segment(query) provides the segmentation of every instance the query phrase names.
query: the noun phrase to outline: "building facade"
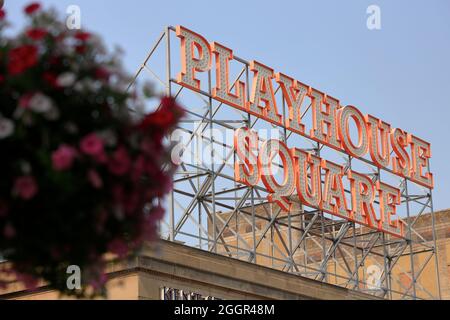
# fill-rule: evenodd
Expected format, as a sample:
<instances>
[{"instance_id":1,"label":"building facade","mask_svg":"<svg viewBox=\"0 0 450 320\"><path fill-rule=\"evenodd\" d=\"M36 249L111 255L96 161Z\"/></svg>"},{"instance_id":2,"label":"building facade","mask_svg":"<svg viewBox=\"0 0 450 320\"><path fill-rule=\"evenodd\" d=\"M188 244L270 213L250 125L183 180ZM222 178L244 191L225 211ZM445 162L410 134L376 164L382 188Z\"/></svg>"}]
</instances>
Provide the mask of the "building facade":
<instances>
[{"instance_id":1,"label":"building facade","mask_svg":"<svg viewBox=\"0 0 450 320\"><path fill-rule=\"evenodd\" d=\"M174 242L162 241L147 247L139 257L131 261L108 264L108 299L149 300L196 300L219 299L223 300L268 299L316 299L337 300L379 299L380 284L376 280L376 260L367 259L356 284L358 288L343 285L346 262L344 256L338 254L327 262L328 277L319 281L313 272L311 276L306 273L298 275L286 271L282 265L277 264L277 252L269 244L283 241L289 234L283 232L277 235L268 233L267 237L280 238L260 246L261 254L257 259L256 264L228 257L222 252L212 253ZM439 276L441 298L450 300L450 210L435 212L437 239L438 268L433 258L425 264L415 288L418 298L429 299L431 295L440 295L436 283ZM401 289L411 288L411 266L420 269L427 257L425 252L423 256L416 254L412 265L408 255L401 257L396 268L392 269L391 283L393 294L384 298L400 299L409 297L401 295ZM44 284L32 292L24 290L23 285L10 278L10 285L5 289L0 290L0 299L35 300L50 300L63 298ZM301 260L313 269L319 264L322 253L319 245L312 239L307 248L295 255L294 259ZM432 242L431 217L430 213L419 216L414 226L422 236ZM252 233L245 223L241 222L235 226L241 237L251 237ZM233 232L227 231L224 235L227 242L231 244L239 239ZM296 238L302 234L290 234Z\"/></svg>"},{"instance_id":2,"label":"building facade","mask_svg":"<svg viewBox=\"0 0 450 320\"><path fill-rule=\"evenodd\" d=\"M297 300L314 299L334 299L345 300L374 299L373 296L300 277L269 268L241 261L171 242L163 241L145 249L141 256L131 262L108 265L108 274L110 279L108 283L108 299L147 300L177 300L184 299L188 300L203 299L242 300L293 299ZM20 284L12 280L11 285L5 290L0 291L0 299L29 300L50 300L62 298L44 285L33 292L26 292Z\"/></svg>"}]
</instances>

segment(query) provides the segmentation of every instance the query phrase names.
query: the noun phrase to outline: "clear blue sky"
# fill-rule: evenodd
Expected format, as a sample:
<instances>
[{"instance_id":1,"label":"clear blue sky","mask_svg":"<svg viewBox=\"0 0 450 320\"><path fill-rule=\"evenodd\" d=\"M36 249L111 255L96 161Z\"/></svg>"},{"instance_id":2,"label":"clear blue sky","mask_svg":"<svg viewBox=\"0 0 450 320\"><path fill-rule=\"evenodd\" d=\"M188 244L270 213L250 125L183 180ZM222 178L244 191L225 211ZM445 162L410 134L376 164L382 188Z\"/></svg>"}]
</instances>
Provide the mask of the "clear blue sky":
<instances>
[{"instance_id":1,"label":"clear blue sky","mask_svg":"<svg viewBox=\"0 0 450 320\"><path fill-rule=\"evenodd\" d=\"M109 45L118 44L126 50L126 66L132 73L142 61L150 46L166 25L183 25L204 35L208 40L221 42L234 50L240 57L257 60L341 99L342 103L358 106L363 112L378 116L395 127L399 127L432 143L433 149L432 168L435 175L436 185L434 203L436 209L450 208L450 151L449 147L450 131L450 102L446 95L450 93L450 0L411 1L403 0L390 1L370 0L327 1L323 0L305 1L224 1L220 8L217 1L195 0L148 1L138 0L119 1L103 0L48 0L40 2L46 5L54 5L63 13L68 5L75 4L81 6L83 26L101 34ZM369 31L366 26L366 9L371 3L381 7L382 29L378 31ZM5 0L10 19L18 26L22 23L22 7L29 1L19 0Z\"/></svg>"}]
</instances>

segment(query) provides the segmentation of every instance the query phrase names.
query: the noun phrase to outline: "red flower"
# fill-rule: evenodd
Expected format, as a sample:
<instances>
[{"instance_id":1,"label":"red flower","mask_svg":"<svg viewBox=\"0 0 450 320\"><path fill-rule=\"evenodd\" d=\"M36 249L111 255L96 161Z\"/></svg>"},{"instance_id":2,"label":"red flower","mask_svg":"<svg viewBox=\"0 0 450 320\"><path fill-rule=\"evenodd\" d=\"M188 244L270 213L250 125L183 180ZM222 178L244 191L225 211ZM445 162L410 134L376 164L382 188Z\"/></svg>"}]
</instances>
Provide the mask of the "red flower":
<instances>
[{"instance_id":1,"label":"red flower","mask_svg":"<svg viewBox=\"0 0 450 320\"><path fill-rule=\"evenodd\" d=\"M57 76L53 73L49 72L45 72L43 75L43 77L44 81L48 83L51 87L55 88L59 88L58 82L57 80Z\"/></svg>"},{"instance_id":2,"label":"red flower","mask_svg":"<svg viewBox=\"0 0 450 320\"><path fill-rule=\"evenodd\" d=\"M79 46L75 46L75 50L78 54L82 55L82 54L86 53L87 49L88 48L84 45L77 45Z\"/></svg>"},{"instance_id":3,"label":"red flower","mask_svg":"<svg viewBox=\"0 0 450 320\"><path fill-rule=\"evenodd\" d=\"M23 199L26 200L30 200L36 195L38 191L38 187L36 182L34 178L30 176L24 176L16 179L14 185L13 192Z\"/></svg>"},{"instance_id":4,"label":"red flower","mask_svg":"<svg viewBox=\"0 0 450 320\"><path fill-rule=\"evenodd\" d=\"M48 31L42 28L34 28L26 31L26 35L31 39L37 41L42 40L48 33Z\"/></svg>"},{"instance_id":5,"label":"red flower","mask_svg":"<svg viewBox=\"0 0 450 320\"><path fill-rule=\"evenodd\" d=\"M55 39L56 42L62 42L66 37L66 32L62 32L56 36Z\"/></svg>"},{"instance_id":6,"label":"red flower","mask_svg":"<svg viewBox=\"0 0 450 320\"><path fill-rule=\"evenodd\" d=\"M92 34L85 32L80 32L82 31L78 32L74 35L74 38L83 42L84 42L90 39L91 35Z\"/></svg>"},{"instance_id":7,"label":"red flower","mask_svg":"<svg viewBox=\"0 0 450 320\"><path fill-rule=\"evenodd\" d=\"M34 66L38 63L38 50L36 46L30 45L26 45L12 49L9 53L8 72L12 75L18 75L22 73L28 69Z\"/></svg>"},{"instance_id":8,"label":"red flower","mask_svg":"<svg viewBox=\"0 0 450 320\"><path fill-rule=\"evenodd\" d=\"M37 11L41 8L41 5L39 3L35 2L34 2L29 5L25 7L24 11L27 15L31 15Z\"/></svg>"},{"instance_id":9,"label":"red flower","mask_svg":"<svg viewBox=\"0 0 450 320\"><path fill-rule=\"evenodd\" d=\"M61 59L62 58L53 56L49 58L49 64L52 66L57 66L61 64Z\"/></svg>"},{"instance_id":10,"label":"red flower","mask_svg":"<svg viewBox=\"0 0 450 320\"><path fill-rule=\"evenodd\" d=\"M6 13L5 10L1 9L0 10L0 20L2 20L6 17Z\"/></svg>"},{"instance_id":11,"label":"red flower","mask_svg":"<svg viewBox=\"0 0 450 320\"><path fill-rule=\"evenodd\" d=\"M182 108L177 104L174 98L170 97L164 97L161 101L161 105L160 109L153 113L152 113L145 117L139 126L140 130L147 130L152 128L157 129L167 129L175 125L179 117L183 112Z\"/></svg>"},{"instance_id":12,"label":"red flower","mask_svg":"<svg viewBox=\"0 0 450 320\"><path fill-rule=\"evenodd\" d=\"M100 67L95 69L95 78L96 78L100 80L107 81L109 79L110 75L109 71L104 68Z\"/></svg>"},{"instance_id":13,"label":"red flower","mask_svg":"<svg viewBox=\"0 0 450 320\"><path fill-rule=\"evenodd\" d=\"M119 148L113 155L112 159L109 161L108 166L109 171L113 174L118 176L122 176L126 174L129 170L131 166L131 161L129 156L125 148Z\"/></svg>"},{"instance_id":14,"label":"red flower","mask_svg":"<svg viewBox=\"0 0 450 320\"><path fill-rule=\"evenodd\" d=\"M133 182L138 182L143 176L145 172L146 161L143 155L141 155L135 160L133 165L133 169L131 177Z\"/></svg>"}]
</instances>

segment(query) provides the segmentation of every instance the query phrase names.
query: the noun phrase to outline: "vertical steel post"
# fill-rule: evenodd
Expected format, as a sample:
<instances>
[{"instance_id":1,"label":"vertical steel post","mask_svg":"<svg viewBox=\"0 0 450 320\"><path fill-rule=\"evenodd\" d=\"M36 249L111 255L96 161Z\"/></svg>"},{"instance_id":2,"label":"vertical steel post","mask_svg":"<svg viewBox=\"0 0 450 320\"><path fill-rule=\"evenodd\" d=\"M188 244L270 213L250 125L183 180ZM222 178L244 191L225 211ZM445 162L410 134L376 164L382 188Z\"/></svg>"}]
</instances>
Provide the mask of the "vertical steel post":
<instances>
[{"instance_id":1,"label":"vertical steel post","mask_svg":"<svg viewBox=\"0 0 450 320\"><path fill-rule=\"evenodd\" d=\"M215 169L214 144L215 139L214 136L214 130L213 119L214 115L213 112L212 87L212 80L211 69L208 72L208 90L209 96L208 100L209 104L209 122L211 145L211 177L212 181L211 186L212 198L213 232L213 240L214 252L217 253L217 233L216 229L217 225L216 199L215 183L216 175Z\"/></svg>"},{"instance_id":2,"label":"vertical steel post","mask_svg":"<svg viewBox=\"0 0 450 320\"><path fill-rule=\"evenodd\" d=\"M405 177L404 184L405 182L405 191L404 191L406 199L407 220L408 222L408 231L407 240L409 245L410 253L411 275L412 277L412 281L413 297L415 301L417 298L416 285L416 281L414 261L414 251L412 237L412 229L411 225L412 221L410 213L410 199L408 191L408 181Z\"/></svg>"},{"instance_id":3,"label":"vertical steel post","mask_svg":"<svg viewBox=\"0 0 450 320\"><path fill-rule=\"evenodd\" d=\"M166 93L169 97L172 95L171 70L171 55L170 28L166 27L165 33L166 41ZM169 195L168 198L170 208L169 209L169 237L170 241L175 241L175 214L174 195L174 191L172 190Z\"/></svg>"},{"instance_id":4,"label":"vertical steel post","mask_svg":"<svg viewBox=\"0 0 450 320\"><path fill-rule=\"evenodd\" d=\"M433 248L433 252L435 259L435 269L437 285L438 295L440 301L442 299L442 295L440 283L439 257L438 254L437 238L435 222L435 216L433 199L432 194L433 194L432 189L429 189L430 204L432 221L432 226ZM431 172L431 169L430 162L428 159L428 172Z\"/></svg>"}]
</instances>

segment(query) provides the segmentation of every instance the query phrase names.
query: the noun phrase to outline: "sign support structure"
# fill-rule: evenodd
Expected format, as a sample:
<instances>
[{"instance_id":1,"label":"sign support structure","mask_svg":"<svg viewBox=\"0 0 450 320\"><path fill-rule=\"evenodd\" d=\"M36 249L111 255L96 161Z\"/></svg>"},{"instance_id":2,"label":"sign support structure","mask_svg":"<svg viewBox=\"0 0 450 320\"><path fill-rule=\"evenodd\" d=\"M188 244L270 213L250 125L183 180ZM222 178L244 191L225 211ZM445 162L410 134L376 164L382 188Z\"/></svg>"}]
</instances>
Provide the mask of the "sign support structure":
<instances>
[{"instance_id":1,"label":"sign support structure","mask_svg":"<svg viewBox=\"0 0 450 320\"><path fill-rule=\"evenodd\" d=\"M181 71L179 40L176 36L176 28L169 26L161 34L133 78L130 88L138 81L149 79L157 82L161 93L176 97L186 109L188 115L180 124L179 131L183 133L183 147L181 162L173 182L174 189L166 202L167 215L160 227L161 238L214 253L266 266L275 269L388 299L441 299L435 221L435 214L433 209L432 190L419 185L407 178L399 178L386 168L380 168L368 158L357 159L318 142L298 137L284 127L270 123L243 111L231 107L213 98L212 71L198 75L208 87L194 90L179 85L174 70ZM249 186L236 182L234 174L234 165L237 155L232 141L217 138L215 132L233 131L244 127L251 129L266 129L276 132L282 142L297 146L319 157L324 154L343 166L346 173L350 170L364 171L375 183L383 178L401 190L401 203L396 210L405 224L405 238L399 238L337 217L294 201L291 212L284 212L278 206L267 202L268 190L261 184ZM250 62L234 55L230 89L235 90L240 81L246 84L246 96L250 97L251 79ZM274 96L280 101L279 108L284 117L288 111L281 94L281 87L274 87ZM430 214L429 225L416 224L426 214ZM302 113L302 120L311 118L311 105ZM422 281L426 275L436 280L432 284ZM209 146L206 153L202 148L205 144ZM351 191L346 186L345 193L350 195Z\"/></svg>"}]
</instances>

